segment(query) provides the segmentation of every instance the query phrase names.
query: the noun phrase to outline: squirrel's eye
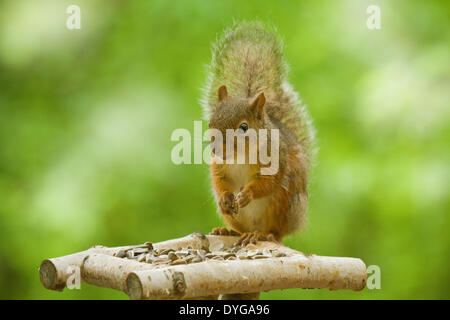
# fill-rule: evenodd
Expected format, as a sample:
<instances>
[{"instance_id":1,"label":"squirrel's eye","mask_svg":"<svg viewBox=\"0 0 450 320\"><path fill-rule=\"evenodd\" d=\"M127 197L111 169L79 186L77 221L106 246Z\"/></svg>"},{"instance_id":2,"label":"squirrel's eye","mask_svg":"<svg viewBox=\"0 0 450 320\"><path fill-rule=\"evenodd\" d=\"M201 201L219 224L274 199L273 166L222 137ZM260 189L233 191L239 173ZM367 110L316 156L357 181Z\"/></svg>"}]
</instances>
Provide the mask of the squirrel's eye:
<instances>
[{"instance_id":1,"label":"squirrel's eye","mask_svg":"<svg viewBox=\"0 0 450 320\"><path fill-rule=\"evenodd\" d=\"M248 126L247 123L242 123L239 128L243 130L243 132L246 132L248 130Z\"/></svg>"}]
</instances>

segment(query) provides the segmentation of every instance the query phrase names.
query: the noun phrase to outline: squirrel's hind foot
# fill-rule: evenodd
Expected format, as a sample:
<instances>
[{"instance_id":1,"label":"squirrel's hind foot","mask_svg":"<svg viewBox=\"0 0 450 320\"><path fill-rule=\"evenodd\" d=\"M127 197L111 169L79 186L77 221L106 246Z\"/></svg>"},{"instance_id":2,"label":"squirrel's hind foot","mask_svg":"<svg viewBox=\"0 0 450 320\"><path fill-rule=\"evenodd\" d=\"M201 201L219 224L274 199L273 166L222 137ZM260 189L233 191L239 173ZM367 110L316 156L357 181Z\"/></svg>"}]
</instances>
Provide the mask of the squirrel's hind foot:
<instances>
[{"instance_id":1,"label":"squirrel's hind foot","mask_svg":"<svg viewBox=\"0 0 450 320\"><path fill-rule=\"evenodd\" d=\"M248 233L243 233L240 238L235 244L236 245L246 246L248 244L255 244L259 241L268 241L277 242L276 238L275 237L272 233L254 232L246 232Z\"/></svg>"},{"instance_id":2,"label":"squirrel's hind foot","mask_svg":"<svg viewBox=\"0 0 450 320\"><path fill-rule=\"evenodd\" d=\"M214 235L231 236L238 236L241 234L231 229L229 229L222 227L218 227L220 228L214 228L210 233L210 235Z\"/></svg>"}]
</instances>

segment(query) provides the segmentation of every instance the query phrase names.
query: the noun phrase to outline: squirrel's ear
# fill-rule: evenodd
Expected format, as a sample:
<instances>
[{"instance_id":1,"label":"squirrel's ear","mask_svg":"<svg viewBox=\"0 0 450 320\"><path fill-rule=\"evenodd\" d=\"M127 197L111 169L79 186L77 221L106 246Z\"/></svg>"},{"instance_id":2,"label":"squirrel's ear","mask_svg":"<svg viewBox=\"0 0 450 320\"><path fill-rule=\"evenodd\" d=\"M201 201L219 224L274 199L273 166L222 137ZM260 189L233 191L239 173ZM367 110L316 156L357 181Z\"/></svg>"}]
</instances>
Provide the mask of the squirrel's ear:
<instances>
[{"instance_id":1,"label":"squirrel's ear","mask_svg":"<svg viewBox=\"0 0 450 320\"><path fill-rule=\"evenodd\" d=\"M218 100L219 102L227 98L228 95L226 86L224 85L223 85L219 87L218 92Z\"/></svg>"},{"instance_id":2,"label":"squirrel's ear","mask_svg":"<svg viewBox=\"0 0 450 320\"><path fill-rule=\"evenodd\" d=\"M250 105L250 108L258 113L259 116L262 116L263 112L263 108L265 104L266 100L265 96L263 92L261 92L253 101Z\"/></svg>"}]
</instances>

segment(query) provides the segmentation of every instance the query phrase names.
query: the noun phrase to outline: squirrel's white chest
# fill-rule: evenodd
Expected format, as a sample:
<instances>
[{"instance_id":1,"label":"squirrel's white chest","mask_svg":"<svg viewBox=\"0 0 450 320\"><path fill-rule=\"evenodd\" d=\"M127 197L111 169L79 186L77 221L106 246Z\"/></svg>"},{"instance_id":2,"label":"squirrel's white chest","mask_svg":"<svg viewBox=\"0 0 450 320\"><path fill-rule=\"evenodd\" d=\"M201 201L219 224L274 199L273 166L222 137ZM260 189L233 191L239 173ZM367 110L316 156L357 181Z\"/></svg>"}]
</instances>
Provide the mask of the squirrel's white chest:
<instances>
[{"instance_id":1,"label":"squirrel's white chest","mask_svg":"<svg viewBox=\"0 0 450 320\"><path fill-rule=\"evenodd\" d=\"M265 232L269 231L269 228L267 216L267 209L269 204L269 200L268 196L263 198L257 199L252 200L248 205L243 208L239 208L237 214L234 215L234 219L236 219L241 226L242 231L247 232L259 231L260 232Z\"/></svg>"}]
</instances>

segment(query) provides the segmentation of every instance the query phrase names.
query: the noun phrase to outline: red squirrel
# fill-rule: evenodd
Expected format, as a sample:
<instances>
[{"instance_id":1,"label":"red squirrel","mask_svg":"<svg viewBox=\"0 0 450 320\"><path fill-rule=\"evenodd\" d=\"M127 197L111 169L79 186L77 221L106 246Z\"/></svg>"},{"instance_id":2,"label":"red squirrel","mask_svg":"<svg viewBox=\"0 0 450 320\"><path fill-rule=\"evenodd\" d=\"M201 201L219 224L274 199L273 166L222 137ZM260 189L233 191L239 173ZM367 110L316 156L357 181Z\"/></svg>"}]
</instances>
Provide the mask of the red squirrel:
<instances>
[{"instance_id":1,"label":"red squirrel","mask_svg":"<svg viewBox=\"0 0 450 320\"><path fill-rule=\"evenodd\" d=\"M282 55L282 43L275 32L258 22L240 23L225 31L213 47L210 73L202 102L209 121L209 128L220 131L226 138L226 129L234 129L237 135L245 135L250 128L260 133L259 129L277 130L279 138L278 169L274 174L262 174L261 169L268 166L261 163L259 157L256 163L227 164L228 155L219 161L213 156L210 170L213 189L219 211L230 229L222 228L215 228L211 234L222 235L241 235L238 243L244 245L262 240L280 241L285 236L299 229L304 225L307 207L308 193L308 174L311 164L314 130L308 113L305 106L301 106L298 96L287 81L287 66ZM248 159L249 147L244 150ZM267 148L272 143L268 139ZM261 145L257 144L258 153ZM236 156L236 151L230 156ZM223 149L225 150L225 137Z\"/></svg>"}]
</instances>

